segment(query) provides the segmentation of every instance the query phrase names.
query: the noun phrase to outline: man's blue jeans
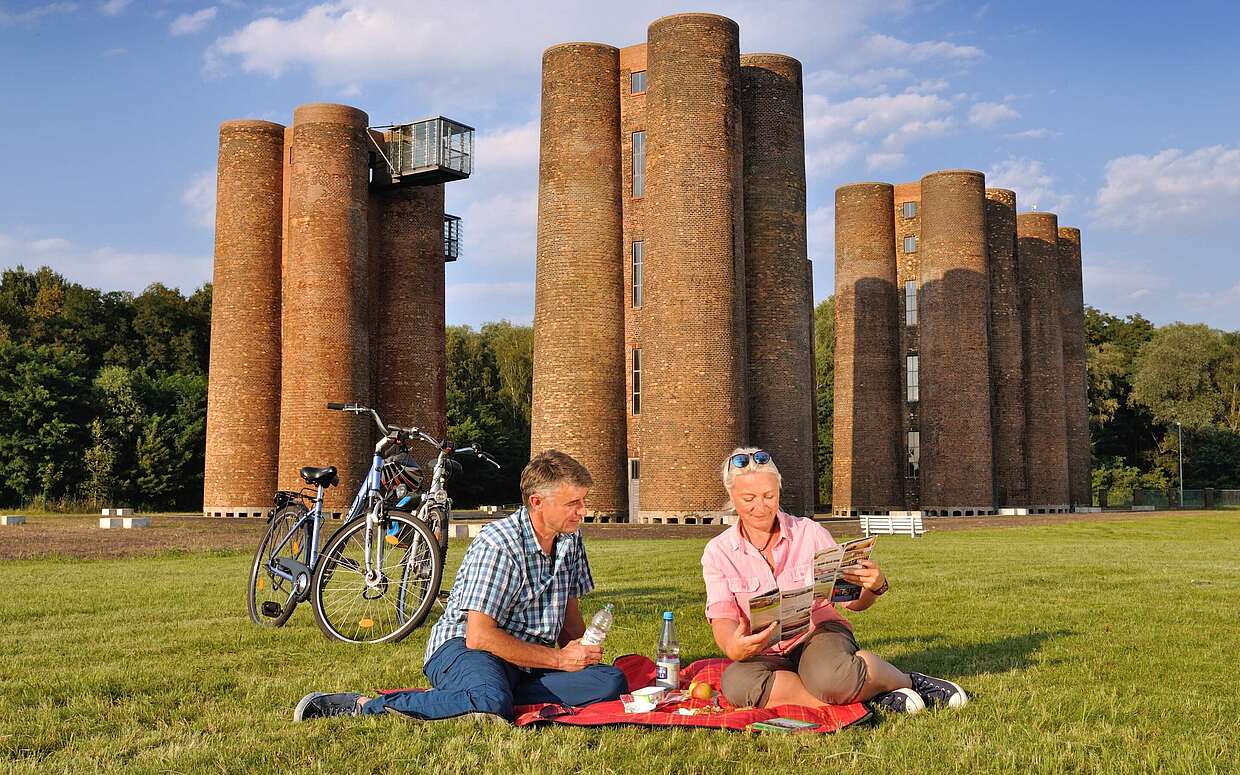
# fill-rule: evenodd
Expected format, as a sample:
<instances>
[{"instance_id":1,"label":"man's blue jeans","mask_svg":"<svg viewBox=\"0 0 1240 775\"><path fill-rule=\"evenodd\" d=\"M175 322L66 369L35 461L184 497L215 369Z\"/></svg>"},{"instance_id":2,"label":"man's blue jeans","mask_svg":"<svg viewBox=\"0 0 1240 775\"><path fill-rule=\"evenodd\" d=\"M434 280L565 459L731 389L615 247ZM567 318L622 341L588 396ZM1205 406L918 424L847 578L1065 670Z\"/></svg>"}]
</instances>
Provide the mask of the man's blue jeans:
<instances>
[{"instance_id":1,"label":"man's blue jeans","mask_svg":"<svg viewBox=\"0 0 1240 775\"><path fill-rule=\"evenodd\" d=\"M599 664L574 672L539 669L524 671L488 652L466 648L464 638L455 638L444 643L425 664L424 671L434 688L428 691L408 691L384 695L368 701L362 708L363 715L378 714L390 710L425 719L449 718L475 712L491 713L511 720L514 716L514 704L557 703L575 706L616 699L627 690L627 681L621 670L613 666Z\"/></svg>"}]
</instances>

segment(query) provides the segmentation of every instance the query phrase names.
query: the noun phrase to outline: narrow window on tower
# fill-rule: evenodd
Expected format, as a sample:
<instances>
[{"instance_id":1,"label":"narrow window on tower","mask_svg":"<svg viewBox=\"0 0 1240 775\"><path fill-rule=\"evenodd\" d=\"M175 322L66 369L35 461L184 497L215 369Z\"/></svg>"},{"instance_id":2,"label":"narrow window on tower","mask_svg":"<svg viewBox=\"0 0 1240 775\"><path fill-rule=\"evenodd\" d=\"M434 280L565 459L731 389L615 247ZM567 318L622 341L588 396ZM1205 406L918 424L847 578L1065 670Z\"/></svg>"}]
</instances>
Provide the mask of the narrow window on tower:
<instances>
[{"instance_id":1,"label":"narrow window on tower","mask_svg":"<svg viewBox=\"0 0 1240 775\"><path fill-rule=\"evenodd\" d=\"M917 240L916 236L909 235L904 237L903 244L903 249L905 254L917 253Z\"/></svg>"},{"instance_id":2,"label":"narrow window on tower","mask_svg":"<svg viewBox=\"0 0 1240 775\"><path fill-rule=\"evenodd\" d=\"M640 414L640 384L641 362L641 352L640 348L634 348L632 352L632 412L634 416Z\"/></svg>"},{"instance_id":3,"label":"narrow window on tower","mask_svg":"<svg viewBox=\"0 0 1240 775\"><path fill-rule=\"evenodd\" d=\"M919 431L909 431L907 435L908 456L907 465L907 471L906 475L910 478L917 478L919 471Z\"/></svg>"},{"instance_id":4,"label":"narrow window on tower","mask_svg":"<svg viewBox=\"0 0 1240 775\"><path fill-rule=\"evenodd\" d=\"M629 458L630 478L632 480L639 480L639 458Z\"/></svg>"},{"instance_id":5,"label":"narrow window on tower","mask_svg":"<svg viewBox=\"0 0 1240 775\"><path fill-rule=\"evenodd\" d=\"M632 244L631 268L632 274L632 306L635 308L640 308L642 304L643 272L644 248L644 241L634 241Z\"/></svg>"},{"instance_id":6,"label":"narrow window on tower","mask_svg":"<svg viewBox=\"0 0 1240 775\"><path fill-rule=\"evenodd\" d=\"M916 326L918 321L917 296L917 286L915 281L905 281L905 290L906 326Z\"/></svg>"},{"instance_id":7,"label":"narrow window on tower","mask_svg":"<svg viewBox=\"0 0 1240 775\"><path fill-rule=\"evenodd\" d=\"M646 71L636 71L631 73L631 93L636 94L641 93L646 91Z\"/></svg>"},{"instance_id":8,"label":"narrow window on tower","mask_svg":"<svg viewBox=\"0 0 1240 775\"><path fill-rule=\"evenodd\" d=\"M919 401L918 375L918 355L907 355L907 402L915 402Z\"/></svg>"},{"instance_id":9,"label":"narrow window on tower","mask_svg":"<svg viewBox=\"0 0 1240 775\"><path fill-rule=\"evenodd\" d=\"M632 132L632 197L644 197L645 157L645 131Z\"/></svg>"},{"instance_id":10,"label":"narrow window on tower","mask_svg":"<svg viewBox=\"0 0 1240 775\"><path fill-rule=\"evenodd\" d=\"M902 203L902 216L907 219L914 218L917 213L917 202L913 201L910 201Z\"/></svg>"}]
</instances>

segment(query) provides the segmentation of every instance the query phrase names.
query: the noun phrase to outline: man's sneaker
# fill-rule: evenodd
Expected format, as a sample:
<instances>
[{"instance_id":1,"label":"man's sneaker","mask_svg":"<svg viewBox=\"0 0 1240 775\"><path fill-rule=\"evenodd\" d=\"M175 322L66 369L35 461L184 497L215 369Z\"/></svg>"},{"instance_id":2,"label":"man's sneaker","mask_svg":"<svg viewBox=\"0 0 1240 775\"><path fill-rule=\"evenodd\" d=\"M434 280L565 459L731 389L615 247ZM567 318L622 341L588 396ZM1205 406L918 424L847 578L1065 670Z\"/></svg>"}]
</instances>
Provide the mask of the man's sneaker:
<instances>
[{"instance_id":1,"label":"man's sneaker","mask_svg":"<svg viewBox=\"0 0 1240 775\"><path fill-rule=\"evenodd\" d=\"M329 693L313 692L303 697L297 705L293 715L293 721L299 722L311 719L341 715L359 715L360 711L358 700L361 695L357 693Z\"/></svg>"},{"instance_id":2,"label":"man's sneaker","mask_svg":"<svg viewBox=\"0 0 1240 775\"><path fill-rule=\"evenodd\" d=\"M900 688L875 696L871 702L879 709L891 713L899 713L914 715L924 710L926 706L920 695L910 689Z\"/></svg>"},{"instance_id":3,"label":"man's sneaker","mask_svg":"<svg viewBox=\"0 0 1240 775\"><path fill-rule=\"evenodd\" d=\"M920 695L928 707L943 706L955 708L964 706L969 701L968 694L956 683L943 679L929 676L913 671L910 675L913 691Z\"/></svg>"}]
</instances>

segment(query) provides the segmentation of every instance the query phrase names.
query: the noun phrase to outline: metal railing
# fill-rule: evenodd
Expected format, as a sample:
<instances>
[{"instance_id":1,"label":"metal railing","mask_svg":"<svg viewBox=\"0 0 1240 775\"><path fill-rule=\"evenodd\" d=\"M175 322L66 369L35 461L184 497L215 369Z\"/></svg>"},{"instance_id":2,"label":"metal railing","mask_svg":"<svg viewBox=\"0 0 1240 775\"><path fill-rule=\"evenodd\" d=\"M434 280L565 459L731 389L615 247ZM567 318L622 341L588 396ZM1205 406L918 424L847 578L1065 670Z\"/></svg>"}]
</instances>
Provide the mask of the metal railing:
<instances>
[{"instance_id":1,"label":"metal railing","mask_svg":"<svg viewBox=\"0 0 1240 775\"><path fill-rule=\"evenodd\" d=\"M445 213L443 230L444 238L444 250L445 262L452 262L460 258L462 229L460 217Z\"/></svg>"}]
</instances>

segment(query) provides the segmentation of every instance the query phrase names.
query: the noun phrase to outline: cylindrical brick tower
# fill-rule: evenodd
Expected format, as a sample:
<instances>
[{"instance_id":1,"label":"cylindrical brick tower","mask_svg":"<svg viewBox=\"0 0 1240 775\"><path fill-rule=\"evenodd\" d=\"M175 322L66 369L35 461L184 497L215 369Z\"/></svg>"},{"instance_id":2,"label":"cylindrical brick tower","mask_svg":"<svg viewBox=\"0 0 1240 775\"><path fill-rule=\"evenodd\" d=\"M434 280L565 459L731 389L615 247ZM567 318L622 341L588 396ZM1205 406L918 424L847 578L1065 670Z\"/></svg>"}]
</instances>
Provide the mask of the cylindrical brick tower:
<instances>
[{"instance_id":1,"label":"cylindrical brick tower","mask_svg":"<svg viewBox=\"0 0 1240 775\"><path fill-rule=\"evenodd\" d=\"M897 316L899 305L896 286L897 267L894 249L893 186L883 183L860 183L837 188L835 203L836 228L835 291L836 325L833 444L833 514L883 513L903 506L901 445L903 397Z\"/></svg>"},{"instance_id":2,"label":"cylindrical brick tower","mask_svg":"<svg viewBox=\"0 0 1240 775\"><path fill-rule=\"evenodd\" d=\"M327 401L370 401L367 316L368 290L368 163L367 114L354 108L327 103L298 106L294 115L283 310L282 375L279 482L282 488L300 488L299 467L336 465L340 474L340 486L327 491L325 510L344 512L367 467L373 423L369 418L325 410Z\"/></svg>"},{"instance_id":3,"label":"cylindrical brick tower","mask_svg":"<svg viewBox=\"0 0 1240 775\"><path fill-rule=\"evenodd\" d=\"M987 263L984 177L979 171L947 170L922 177L922 222L919 367L921 472L921 507L931 514L948 515L990 512L994 507L988 332L989 318L989 269Z\"/></svg>"},{"instance_id":4,"label":"cylindrical brick tower","mask_svg":"<svg viewBox=\"0 0 1240 775\"><path fill-rule=\"evenodd\" d=\"M405 427L416 426L440 438L446 431L445 334L445 273L443 232L444 190L443 183L424 186L387 186L375 188L370 199L374 227L369 235L371 268L376 293L369 306L376 311L372 348L375 352L375 389L378 411L385 421Z\"/></svg>"},{"instance_id":5,"label":"cylindrical brick tower","mask_svg":"<svg viewBox=\"0 0 1240 775\"><path fill-rule=\"evenodd\" d=\"M814 472L813 427L808 409L813 401L812 363L812 334L806 324L807 284L806 203L802 77L800 61L778 54L753 54L740 57L740 99L743 124L745 287L748 342L749 442L770 451L782 474L781 507L790 514L812 515L814 504Z\"/></svg>"},{"instance_id":6,"label":"cylindrical brick tower","mask_svg":"<svg viewBox=\"0 0 1240 775\"><path fill-rule=\"evenodd\" d=\"M573 455L589 469L595 482L586 506L596 514L623 514L626 507L626 441L624 380L618 369L625 363L620 168L619 50L613 47L594 43L572 43L553 46L544 52L536 273L534 365L531 445L533 454L553 447Z\"/></svg>"},{"instance_id":7,"label":"cylindrical brick tower","mask_svg":"<svg viewBox=\"0 0 1240 775\"><path fill-rule=\"evenodd\" d=\"M733 447L746 441L748 427L741 146L741 121L738 97L739 67L739 29L732 20L709 14L680 14L657 19L648 29L648 55L645 301L641 320L644 334L641 437L642 475L639 518L646 522L694 514L718 514L724 497L717 467Z\"/></svg>"},{"instance_id":8,"label":"cylindrical brick tower","mask_svg":"<svg viewBox=\"0 0 1240 775\"><path fill-rule=\"evenodd\" d=\"M204 513L210 516L261 516L269 507L276 487L279 441L281 368L281 253L284 126L264 121L242 120L225 122L220 126L212 319L204 481Z\"/></svg>"},{"instance_id":9,"label":"cylindrical brick tower","mask_svg":"<svg viewBox=\"0 0 1240 775\"><path fill-rule=\"evenodd\" d=\"M1070 500L1069 488L1063 369L1063 344L1058 285L1058 238L1057 217L1053 213L1033 212L1017 215L1017 250L1024 324L1024 361L1026 416L1026 475L1030 511L1065 510Z\"/></svg>"},{"instance_id":10,"label":"cylindrical brick tower","mask_svg":"<svg viewBox=\"0 0 1240 775\"><path fill-rule=\"evenodd\" d=\"M1086 347L1084 329L1084 311L1082 277L1081 234L1078 228L1062 227L1058 229L1058 288L1063 355L1063 363L1070 505L1074 508L1092 506L1090 462L1091 458L1088 407L1088 379L1086 369Z\"/></svg>"},{"instance_id":11,"label":"cylindrical brick tower","mask_svg":"<svg viewBox=\"0 0 1240 775\"><path fill-rule=\"evenodd\" d=\"M1021 297L1016 255L1016 194L1006 189L986 189L986 229L990 276L990 367L992 387L993 456L996 506L1007 508L1023 508L1028 505L1024 458L1025 422Z\"/></svg>"}]
</instances>

